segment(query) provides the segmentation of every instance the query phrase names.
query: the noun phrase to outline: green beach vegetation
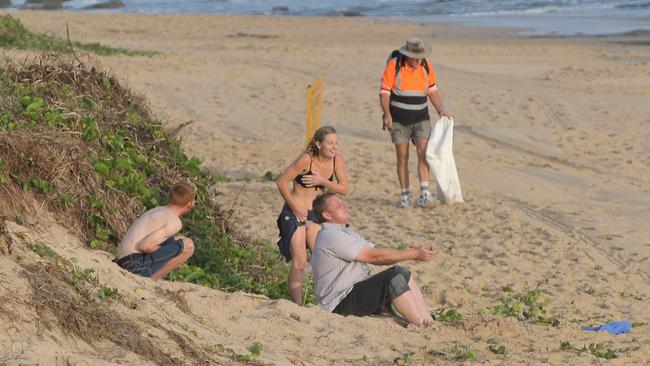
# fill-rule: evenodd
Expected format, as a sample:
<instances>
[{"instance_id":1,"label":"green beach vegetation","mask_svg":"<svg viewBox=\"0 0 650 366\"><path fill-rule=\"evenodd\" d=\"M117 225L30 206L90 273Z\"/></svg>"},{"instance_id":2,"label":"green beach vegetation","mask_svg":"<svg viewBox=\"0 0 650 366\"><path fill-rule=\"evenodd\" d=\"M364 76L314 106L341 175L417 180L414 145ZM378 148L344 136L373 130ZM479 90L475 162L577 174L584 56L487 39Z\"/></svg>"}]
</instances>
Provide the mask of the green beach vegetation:
<instances>
[{"instance_id":1,"label":"green beach vegetation","mask_svg":"<svg viewBox=\"0 0 650 366\"><path fill-rule=\"evenodd\" d=\"M555 326L559 326L559 321L556 316L556 310L549 308L550 300L542 297L542 291L539 286L534 289L521 294L510 294L507 296L502 296L498 298L498 303L490 307L489 310L492 314L513 317L522 320L537 324L541 324ZM511 293L513 289L504 289L505 292Z\"/></svg>"},{"instance_id":2,"label":"green beach vegetation","mask_svg":"<svg viewBox=\"0 0 650 366\"><path fill-rule=\"evenodd\" d=\"M469 361L474 360L476 356L474 352L468 346L464 346L454 345L453 347L448 349L436 350L430 351L430 354L436 357L440 357L447 360L452 361Z\"/></svg>"},{"instance_id":3,"label":"green beach vegetation","mask_svg":"<svg viewBox=\"0 0 650 366\"><path fill-rule=\"evenodd\" d=\"M266 295L272 298L287 297L287 267L273 243L254 241L237 231L230 218L231 214L214 200L216 184L225 178L200 169L201 161L195 157L189 157L182 151L176 130L170 131L163 128L143 98L122 87L112 75L61 56L48 55L20 65L9 63L0 67L0 190L0 213L6 215L23 215L30 210L29 202L37 202L50 211L59 222L91 247L112 252L132 222L146 210L166 203L166 193L171 185L180 179L187 179L195 185L197 192L197 205L184 219L183 234L194 239L196 250L189 263L169 275L171 280L191 282L228 291L247 291ZM111 297L112 292L106 289L99 297Z\"/></svg>"},{"instance_id":4,"label":"green beach vegetation","mask_svg":"<svg viewBox=\"0 0 650 366\"><path fill-rule=\"evenodd\" d=\"M462 319L462 314L455 309L449 309L445 311L445 309L440 309L436 315L435 319L442 322L455 324L461 321Z\"/></svg>"},{"instance_id":5,"label":"green beach vegetation","mask_svg":"<svg viewBox=\"0 0 650 366\"><path fill-rule=\"evenodd\" d=\"M121 55L134 56L153 56L159 54L159 52L153 51L133 50L124 48L117 48L108 46L98 43L84 43L72 40L69 45L67 38L65 39L45 34L37 34L30 31L18 20L8 15L0 16L0 47L24 49L29 50L40 50L64 53L71 53L70 44L73 48L93 53L104 56Z\"/></svg>"},{"instance_id":6,"label":"green beach vegetation","mask_svg":"<svg viewBox=\"0 0 650 366\"><path fill-rule=\"evenodd\" d=\"M630 349L624 348L617 349L615 348L610 348L601 343L590 343L589 345L585 345L581 348L574 347L570 342L566 341L562 341L560 345L560 350L565 351L569 351L576 352L579 354L591 354L597 358L601 358L609 360L612 359L617 358L623 353L627 352Z\"/></svg>"}]
</instances>

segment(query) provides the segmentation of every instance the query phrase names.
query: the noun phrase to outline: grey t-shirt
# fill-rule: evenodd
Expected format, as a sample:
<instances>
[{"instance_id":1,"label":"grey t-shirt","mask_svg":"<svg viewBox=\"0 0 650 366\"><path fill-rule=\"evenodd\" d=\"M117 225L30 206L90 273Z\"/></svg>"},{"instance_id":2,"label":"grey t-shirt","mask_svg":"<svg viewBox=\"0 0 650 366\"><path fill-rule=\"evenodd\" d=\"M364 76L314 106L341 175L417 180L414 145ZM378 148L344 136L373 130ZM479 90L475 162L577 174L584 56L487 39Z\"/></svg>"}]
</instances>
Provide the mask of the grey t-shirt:
<instances>
[{"instance_id":1,"label":"grey t-shirt","mask_svg":"<svg viewBox=\"0 0 650 366\"><path fill-rule=\"evenodd\" d=\"M354 260L358 253L367 245L374 247L373 243L368 241L359 234L341 224L335 224L323 223L316 239L314 250L311 257L311 261L314 283L314 291L318 305L330 312L349 294L355 284L372 276L369 266L365 263Z\"/></svg>"}]
</instances>

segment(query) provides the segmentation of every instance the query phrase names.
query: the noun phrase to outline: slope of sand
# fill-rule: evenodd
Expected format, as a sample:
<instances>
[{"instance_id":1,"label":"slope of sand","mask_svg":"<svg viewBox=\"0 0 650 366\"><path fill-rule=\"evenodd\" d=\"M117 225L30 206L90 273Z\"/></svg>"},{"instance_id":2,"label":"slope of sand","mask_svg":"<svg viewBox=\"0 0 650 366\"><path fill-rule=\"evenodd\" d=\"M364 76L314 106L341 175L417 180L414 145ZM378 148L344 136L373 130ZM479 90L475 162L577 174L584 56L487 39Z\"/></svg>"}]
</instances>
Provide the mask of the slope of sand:
<instances>
[{"instance_id":1,"label":"slope of sand","mask_svg":"<svg viewBox=\"0 0 650 366\"><path fill-rule=\"evenodd\" d=\"M581 331L580 326L615 320L649 321L650 191L650 97L650 50L643 42L622 44L606 39L573 39L517 38L503 31L445 25L388 23L365 18L314 18L13 12L29 29L65 36L65 21L69 21L72 39L124 47L163 51L164 55L151 58L108 57L94 60L118 75L130 87L147 96L155 109L169 118L170 128L185 120L194 122L182 130L186 152L201 157L207 169L236 179L217 187L245 230L255 238L276 241L275 220L282 203L274 183L260 178L268 171L279 174L298 154L304 141L304 89L319 73L325 76L324 122L337 127L352 187L348 199L353 213L353 226L380 245L435 244L440 254L431 263L409 263L431 309L457 308L465 319L456 326L438 322L431 327L402 329L385 320L346 318L327 314L314 307L300 308L286 301L272 301L241 294L226 294L186 284L149 282L114 269L105 254L79 249L79 244L59 230L50 245L63 256L74 256L98 270L105 282L144 303L143 311L178 332L194 330L193 342L207 349L220 343L241 353L255 341L264 345L260 361L281 364L390 364L398 357L409 358L413 364L443 363L446 359L430 352L459 345L471 348L480 364L600 364L593 355L559 350L563 340L579 348L594 342L625 351L608 364L643 364L650 356L650 339L645 326L621 336ZM393 148L381 127L377 93L378 81L388 54L412 34L419 34L434 46L433 61L446 105L456 118L455 155L467 204L447 207L397 209ZM16 329L3 339L3 349L24 349L23 360L45 363L68 354L70 362L145 363L139 356L103 345L100 352L78 339L39 333L36 313L8 320L0 312L2 330ZM490 314L487 308L499 303L499 296L530 291L539 286L560 323L554 328ZM20 270L2 257L0 288L29 292L13 274ZM180 313L175 304L159 294L158 288L180 293L190 310ZM150 332L171 352L182 352L155 327ZM487 347L504 345L509 352L505 357L491 353ZM123 315L143 323L142 313L119 310ZM29 227L45 239L53 234ZM20 292L10 304L20 308ZM415 163L411 161L411 180L415 182ZM213 363L232 362L215 356Z\"/></svg>"}]
</instances>

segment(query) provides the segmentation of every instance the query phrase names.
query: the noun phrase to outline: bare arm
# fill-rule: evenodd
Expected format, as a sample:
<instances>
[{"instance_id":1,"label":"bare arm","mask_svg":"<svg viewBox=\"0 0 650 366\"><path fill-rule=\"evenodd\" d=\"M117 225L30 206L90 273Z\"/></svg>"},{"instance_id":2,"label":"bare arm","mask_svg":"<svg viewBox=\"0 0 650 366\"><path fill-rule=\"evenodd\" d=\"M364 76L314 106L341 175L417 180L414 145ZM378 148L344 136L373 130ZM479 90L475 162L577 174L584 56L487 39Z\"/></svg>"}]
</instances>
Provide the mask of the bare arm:
<instances>
[{"instance_id":1,"label":"bare arm","mask_svg":"<svg viewBox=\"0 0 650 366\"><path fill-rule=\"evenodd\" d=\"M148 234L135 245L135 249L140 252L147 253L151 253L156 251L165 240L179 232L181 230L182 226L180 219L176 218L176 220L170 220L161 227Z\"/></svg>"},{"instance_id":2,"label":"bare arm","mask_svg":"<svg viewBox=\"0 0 650 366\"><path fill-rule=\"evenodd\" d=\"M299 174L307 168L310 159L308 153L302 153L293 163L289 165L277 180L276 184L283 198L298 220L302 221L306 220L307 214L307 209L297 206L291 194L289 187L290 182L294 180Z\"/></svg>"},{"instance_id":3,"label":"bare arm","mask_svg":"<svg viewBox=\"0 0 650 366\"><path fill-rule=\"evenodd\" d=\"M391 249L387 248L374 248L368 245L366 245L357 255L355 258L356 261L377 265L389 265L408 260L429 261L436 255L434 250L421 247L415 247L404 250Z\"/></svg>"},{"instance_id":4,"label":"bare arm","mask_svg":"<svg viewBox=\"0 0 650 366\"><path fill-rule=\"evenodd\" d=\"M390 112L390 94L386 93L380 93L379 97L380 99L380 104L382 109L383 115L382 119L383 125L382 129L392 129L392 116Z\"/></svg>"},{"instance_id":5,"label":"bare arm","mask_svg":"<svg viewBox=\"0 0 650 366\"><path fill-rule=\"evenodd\" d=\"M445 110L445 109L442 102L442 98L440 92L436 89L434 89L429 92L429 98L431 102L435 108L438 113L440 117L446 116L447 117L451 116L451 114Z\"/></svg>"}]
</instances>

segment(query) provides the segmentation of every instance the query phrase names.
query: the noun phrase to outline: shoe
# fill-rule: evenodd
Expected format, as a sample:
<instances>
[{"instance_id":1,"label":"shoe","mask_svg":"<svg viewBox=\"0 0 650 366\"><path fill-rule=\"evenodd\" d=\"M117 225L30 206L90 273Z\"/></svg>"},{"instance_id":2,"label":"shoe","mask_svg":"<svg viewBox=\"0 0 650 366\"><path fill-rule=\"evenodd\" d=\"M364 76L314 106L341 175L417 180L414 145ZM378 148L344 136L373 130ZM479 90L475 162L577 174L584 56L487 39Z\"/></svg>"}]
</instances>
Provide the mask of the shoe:
<instances>
[{"instance_id":1,"label":"shoe","mask_svg":"<svg viewBox=\"0 0 650 366\"><path fill-rule=\"evenodd\" d=\"M393 319L396 323L404 328L407 328L409 324L410 324L408 320L403 317L394 307L393 305L389 303L387 307L387 309Z\"/></svg>"},{"instance_id":2,"label":"shoe","mask_svg":"<svg viewBox=\"0 0 650 366\"><path fill-rule=\"evenodd\" d=\"M412 203L410 195L400 195L400 198L397 206L400 208L404 208L408 206Z\"/></svg>"},{"instance_id":3,"label":"shoe","mask_svg":"<svg viewBox=\"0 0 650 366\"><path fill-rule=\"evenodd\" d=\"M421 207L430 206L434 204L434 199L432 195L429 191L421 191L420 196L417 201L416 204L417 207Z\"/></svg>"}]
</instances>

